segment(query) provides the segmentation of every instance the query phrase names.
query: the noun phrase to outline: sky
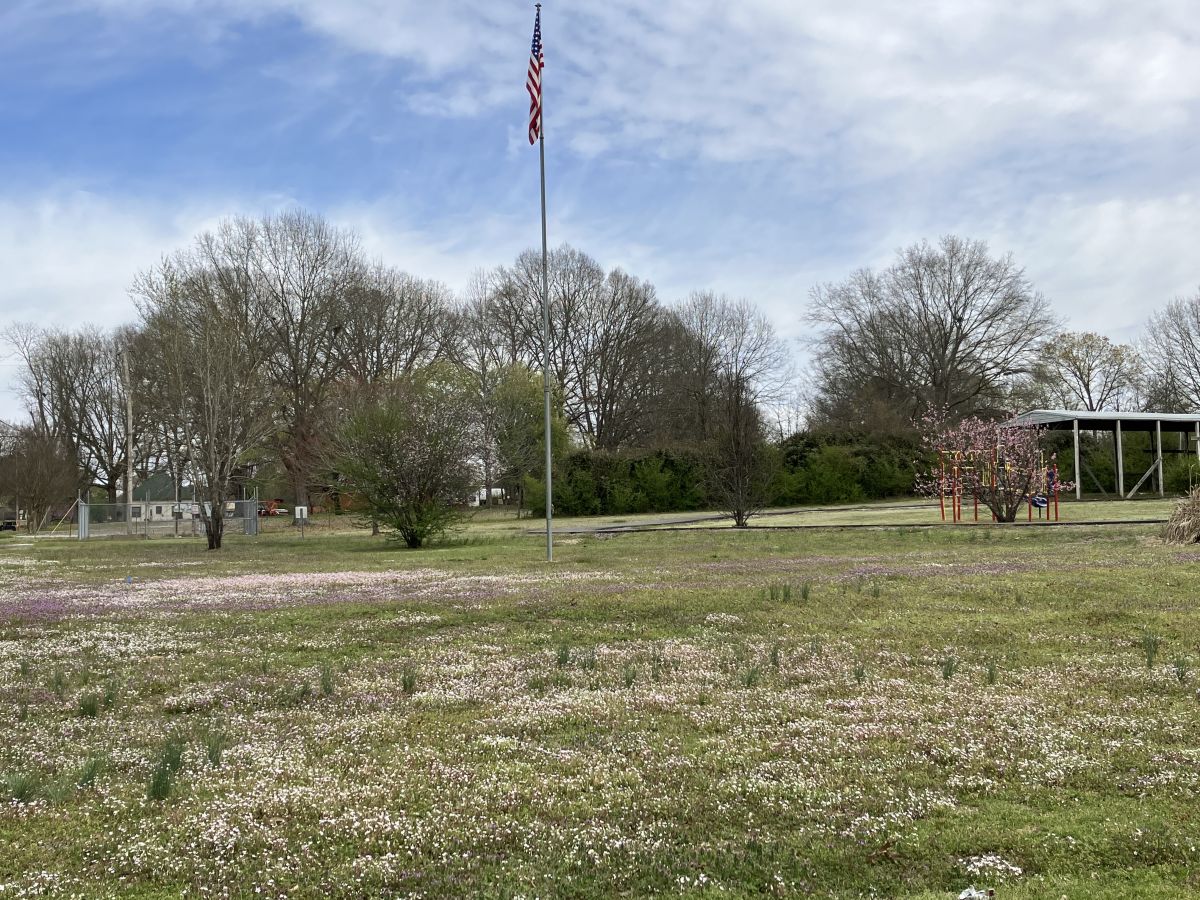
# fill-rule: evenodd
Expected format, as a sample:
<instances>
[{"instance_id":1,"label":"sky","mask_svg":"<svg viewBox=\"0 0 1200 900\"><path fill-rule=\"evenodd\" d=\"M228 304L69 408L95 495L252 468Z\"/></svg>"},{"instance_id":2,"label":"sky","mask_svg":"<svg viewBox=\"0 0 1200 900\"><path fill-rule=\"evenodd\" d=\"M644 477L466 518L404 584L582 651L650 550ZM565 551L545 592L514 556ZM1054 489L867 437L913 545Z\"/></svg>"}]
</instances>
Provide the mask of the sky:
<instances>
[{"instance_id":1,"label":"sky","mask_svg":"<svg viewBox=\"0 0 1200 900\"><path fill-rule=\"evenodd\" d=\"M843 0L833 5L774 0L570 0L544 0L546 146L550 237L653 282L666 303L703 288L751 299L767 312L805 365L805 307L812 286L889 262L900 247L949 233L986 240L994 253L1011 253L1068 327L1135 341L1152 310L1200 288L1200 21L1193 0ZM358 231L372 257L462 290L475 270L509 262L540 239L537 152L526 143L526 78L533 4L478 0L0 0L0 323L117 325L135 318L127 290L135 275L225 217L301 206ZM0 418L18 416L12 357L0 361Z\"/></svg>"}]
</instances>

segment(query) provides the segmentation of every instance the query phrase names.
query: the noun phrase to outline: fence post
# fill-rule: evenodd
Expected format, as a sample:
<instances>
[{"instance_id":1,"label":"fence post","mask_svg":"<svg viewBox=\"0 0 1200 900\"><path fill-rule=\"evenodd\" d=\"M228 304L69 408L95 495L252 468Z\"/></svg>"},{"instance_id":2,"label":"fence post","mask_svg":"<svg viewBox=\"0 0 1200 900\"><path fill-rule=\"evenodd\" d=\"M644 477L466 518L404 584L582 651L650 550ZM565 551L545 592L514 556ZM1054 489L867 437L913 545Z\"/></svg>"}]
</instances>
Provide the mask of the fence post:
<instances>
[{"instance_id":1,"label":"fence post","mask_svg":"<svg viewBox=\"0 0 1200 900\"><path fill-rule=\"evenodd\" d=\"M81 541L87 540L89 536L90 514L90 508L87 500L79 498L77 502L77 518L78 520L77 539Z\"/></svg>"}]
</instances>

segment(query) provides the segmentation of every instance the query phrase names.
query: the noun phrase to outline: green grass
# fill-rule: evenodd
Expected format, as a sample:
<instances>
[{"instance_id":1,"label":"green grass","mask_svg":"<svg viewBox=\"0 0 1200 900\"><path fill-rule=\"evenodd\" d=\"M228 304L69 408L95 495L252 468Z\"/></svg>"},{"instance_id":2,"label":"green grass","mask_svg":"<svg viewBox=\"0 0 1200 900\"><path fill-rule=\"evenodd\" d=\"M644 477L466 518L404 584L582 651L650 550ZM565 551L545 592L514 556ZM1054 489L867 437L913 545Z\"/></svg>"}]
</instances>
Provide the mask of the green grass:
<instances>
[{"instance_id":1,"label":"green grass","mask_svg":"<svg viewBox=\"0 0 1200 900\"><path fill-rule=\"evenodd\" d=\"M276 530L209 555L192 541L39 542L0 553L0 886L81 897L272 893L300 897L405 895L594 897L662 895L955 897L965 886L997 887L999 897L1177 897L1197 892L1200 711L1190 662L1200 653L1200 578L1192 551L1161 545L1153 528L698 531L566 537L549 567L529 526L489 514L450 543L411 553L347 529Z\"/></svg>"}]
</instances>

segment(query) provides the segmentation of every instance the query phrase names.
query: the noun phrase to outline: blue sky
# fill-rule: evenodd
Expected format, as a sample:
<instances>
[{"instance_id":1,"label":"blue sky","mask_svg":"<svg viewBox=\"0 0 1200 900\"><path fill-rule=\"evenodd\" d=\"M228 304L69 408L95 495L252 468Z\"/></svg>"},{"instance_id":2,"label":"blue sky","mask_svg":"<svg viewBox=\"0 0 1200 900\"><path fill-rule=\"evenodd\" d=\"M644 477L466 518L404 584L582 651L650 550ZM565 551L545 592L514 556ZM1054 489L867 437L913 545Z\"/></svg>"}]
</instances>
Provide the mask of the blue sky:
<instances>
[{"instance_id":1,"label":"blue sky","mask_svg":"<svg viewBox=\"0 0 1200 900\"><path fill-rule=\"evenodd\" d=\"M899 246L949 232L985 239L996 252L1012 252L1068 324L1132 341L1150 310L1199 287L1200 18L1189 0L919 0L901 5L875 0L818 5L775 0L546 1L544 18L551 236L653 281L666 302L707 287L759 302L786 336L803 336L805 299L814 284L887 262ZM126 289L136 272L229 213L258 214L297 203L359 230L370 254L461 289L474 269L504 263L538 240L536 152L525 143L525 75L533 6L495 0L72 0L7 0L0 13L0 321L118 324L133 317ZM15 415L11 365L0 364L0 416Z\"/></svg>"}]
</instances>

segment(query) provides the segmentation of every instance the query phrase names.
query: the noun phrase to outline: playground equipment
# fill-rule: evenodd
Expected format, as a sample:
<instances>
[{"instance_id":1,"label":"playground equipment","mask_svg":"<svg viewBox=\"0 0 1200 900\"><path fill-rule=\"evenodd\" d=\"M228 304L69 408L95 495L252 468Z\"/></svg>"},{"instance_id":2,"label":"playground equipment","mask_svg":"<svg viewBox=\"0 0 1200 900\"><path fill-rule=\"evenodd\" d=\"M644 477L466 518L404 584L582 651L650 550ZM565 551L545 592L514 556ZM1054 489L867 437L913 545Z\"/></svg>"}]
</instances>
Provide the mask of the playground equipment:
<instances>
[{"instance_id":1,"label":"playground equipment","mask_svg":"<svg viewBox=\"0 0 1200 900\"><path fill-rule=\"evenodd\" d=\"M1048 464L1043 453L1037 467L1029 473L1002 458L995 449L989 453L940 450L939 455L939 503L942 520L959 523L964 520L964 500L968 503L973 512L973 519L978 523L981 494L989 490L992 497L996 496L999 484L1010 485L1026 483L1029 489L1023 491L1021 500L1027 507L1028 520L1032 521L1035 508L1040 520L1044 509L1048 520L1059 521L1059 499L1060 481L1056 459L1052 455ZM984 506L993 521L998 519L985 502Z\"/></svg>"}]
</instances>

